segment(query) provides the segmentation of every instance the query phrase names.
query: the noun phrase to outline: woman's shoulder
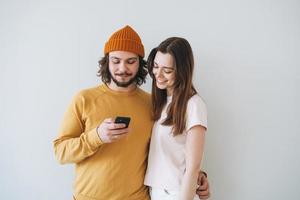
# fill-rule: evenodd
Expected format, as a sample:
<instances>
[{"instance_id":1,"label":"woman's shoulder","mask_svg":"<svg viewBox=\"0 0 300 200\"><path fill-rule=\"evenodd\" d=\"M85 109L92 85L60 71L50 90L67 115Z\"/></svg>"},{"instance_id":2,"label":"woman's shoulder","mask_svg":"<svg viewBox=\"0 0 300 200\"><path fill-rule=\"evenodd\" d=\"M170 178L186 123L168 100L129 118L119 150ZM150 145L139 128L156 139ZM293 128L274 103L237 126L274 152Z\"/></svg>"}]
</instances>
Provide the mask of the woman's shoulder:
<instances>
[{"instance_id":1,"label":"woman's shoulder","mask_svg":"<svg viewBox=\"0 0 300 200\"><path fill-rule=\"evenodd\" d=\"M198 94L195 94L189 99L188 104L197 105L199 105L206 106L206 104L202 97Z\"/></svg>"}]
</instances>

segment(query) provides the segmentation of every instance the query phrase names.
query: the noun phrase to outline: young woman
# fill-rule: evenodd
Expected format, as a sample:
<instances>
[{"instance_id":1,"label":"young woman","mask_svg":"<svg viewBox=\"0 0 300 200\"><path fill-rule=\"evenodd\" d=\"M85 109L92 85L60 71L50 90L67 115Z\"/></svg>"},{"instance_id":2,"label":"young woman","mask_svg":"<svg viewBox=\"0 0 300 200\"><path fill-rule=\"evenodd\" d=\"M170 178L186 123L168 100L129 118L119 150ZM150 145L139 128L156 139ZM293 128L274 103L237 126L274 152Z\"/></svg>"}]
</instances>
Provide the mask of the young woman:
<instances>
[{"instance_id":1,"label":"young woman","mask_svg":"<svg viewBox=\"0 0 300 200\"><path fill-rule=\"evenodd\" d=\"M205 104L195 89L192 82L194 63L193 53L190 45L186 39L177 37L171 37L162 42L158 47L153 49L148 58L147 64L150 75L153 79L152 92L153 116L155 123L153 127L148 162L148 166L144 183L150 187L151 200L193 200L200 199L196 195L197 183L197 179L203 153L205 134L207 126L207 113Z\"/></svg>"}]
</instances>

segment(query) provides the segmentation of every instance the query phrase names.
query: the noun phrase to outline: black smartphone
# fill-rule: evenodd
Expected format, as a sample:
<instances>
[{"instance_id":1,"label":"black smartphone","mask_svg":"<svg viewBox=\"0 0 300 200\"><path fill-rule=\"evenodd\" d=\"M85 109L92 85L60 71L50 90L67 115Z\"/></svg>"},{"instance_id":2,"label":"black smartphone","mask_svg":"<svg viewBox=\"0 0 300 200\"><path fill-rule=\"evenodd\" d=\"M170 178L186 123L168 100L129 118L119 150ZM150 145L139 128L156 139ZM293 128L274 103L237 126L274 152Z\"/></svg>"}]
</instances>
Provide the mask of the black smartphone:
<instances>
[{"instance_id":1,"label":"black smartphone","mask_svg":"<svg viewBox=\"0 0 300 200\"><path fill-rule=\"evenodd\" d=\"M122 123L126 124L126 128L125 126L126 129L129 125L130 121L130 117L117 116L115 119L115 123Z\"/></svg>"}]
</instances>

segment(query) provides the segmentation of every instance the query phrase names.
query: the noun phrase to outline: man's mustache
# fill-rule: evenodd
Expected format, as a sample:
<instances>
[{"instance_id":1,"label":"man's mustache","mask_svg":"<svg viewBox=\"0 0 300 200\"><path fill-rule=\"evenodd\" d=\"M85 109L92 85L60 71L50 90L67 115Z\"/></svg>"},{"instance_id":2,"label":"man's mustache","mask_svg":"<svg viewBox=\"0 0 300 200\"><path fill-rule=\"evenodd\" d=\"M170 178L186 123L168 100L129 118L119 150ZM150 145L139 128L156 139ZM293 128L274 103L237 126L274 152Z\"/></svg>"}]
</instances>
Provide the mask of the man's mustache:
<instances>
[{"instance_id":1,"label":"man's mustache","mask_svg":"<svg viewBox=\"0 0 300 200\"><path fill-rule=\"evenodd\" d=\"M120 76L131 76L132 74L133 73L129 73L123 72L125 73L115 73L115 75Z\"/></svg>"}]
</instances>

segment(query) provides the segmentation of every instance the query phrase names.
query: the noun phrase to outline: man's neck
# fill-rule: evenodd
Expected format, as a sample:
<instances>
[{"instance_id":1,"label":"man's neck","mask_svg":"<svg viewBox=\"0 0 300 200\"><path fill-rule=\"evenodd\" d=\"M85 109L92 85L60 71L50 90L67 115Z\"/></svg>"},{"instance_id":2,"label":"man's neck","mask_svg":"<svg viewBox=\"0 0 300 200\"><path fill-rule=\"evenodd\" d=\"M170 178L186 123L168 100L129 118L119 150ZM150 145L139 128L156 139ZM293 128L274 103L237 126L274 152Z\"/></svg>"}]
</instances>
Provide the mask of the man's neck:
<instances>
[{"instance_id":1,"label":"man's neck","mask_svg":"<svg viewBox=\"0 0 300 200\"><path fill-rule=\"evenodd\" d=\"M106 85L111 89L111 90L119 92L125 92L123 93L128 92L130 92L136 89L136 87L137 87L135 83L133 83L130 85L126 87L120 87L116 85L112 80L109 84Z\"/></svg>"}]
</instances>

